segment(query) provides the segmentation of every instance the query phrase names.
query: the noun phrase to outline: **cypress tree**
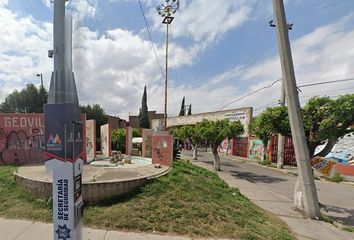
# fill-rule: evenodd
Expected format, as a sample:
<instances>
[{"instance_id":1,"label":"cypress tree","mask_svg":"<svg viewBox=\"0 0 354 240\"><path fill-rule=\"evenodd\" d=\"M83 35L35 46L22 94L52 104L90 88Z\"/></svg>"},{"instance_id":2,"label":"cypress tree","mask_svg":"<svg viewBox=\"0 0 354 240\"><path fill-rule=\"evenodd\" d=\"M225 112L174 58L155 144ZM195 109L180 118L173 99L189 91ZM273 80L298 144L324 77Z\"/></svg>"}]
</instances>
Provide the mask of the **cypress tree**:
<instances>
[{"instance_id":1,"label":"cypress tree","mask_svg":"<svg viewBox=\"0 0 354 240\"><path fill-rule=\"evenodd\" d=\"M187 115L192 115L192 105L190 103L188 113Z\"/></svg>"},{"instance_id":2,"label":"cypress tree","mask_svg":"<svg viewBox=\"0 0 354 240\"><path fill-rule=\"evenodd\" d=\"M148 111L147 100L146 85L144 88L144 91L142 99L142 104L140 109L139 110L139 126L142 128L150 128L149 120L148 115Z\"/></svg>"},{"instance_id":3,"label":"cypress tree","mask_svg":"<svg viewBox=\"0 0 354 240\"><path fill-rule=\"evenodd\" d=\"M185 107L184 109L185 103L185 97L183 97L183 98L180 111L179 116L185 116Z\"/></svg>"}]
</instances>

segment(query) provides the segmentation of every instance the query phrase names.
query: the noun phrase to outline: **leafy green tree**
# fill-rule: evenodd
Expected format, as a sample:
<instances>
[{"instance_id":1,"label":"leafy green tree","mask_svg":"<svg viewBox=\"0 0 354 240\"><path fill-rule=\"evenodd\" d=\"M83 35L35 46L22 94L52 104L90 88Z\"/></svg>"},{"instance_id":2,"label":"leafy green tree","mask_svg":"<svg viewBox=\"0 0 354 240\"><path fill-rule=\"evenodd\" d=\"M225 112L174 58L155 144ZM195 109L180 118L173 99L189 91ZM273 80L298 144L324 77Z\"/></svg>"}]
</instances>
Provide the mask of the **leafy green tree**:
<instances>
[{"instance_id":1,"label":"leafy green tree","mask_svg":"<svg viewBox=\"0 0 354 240\"><path fill-rule=\"evenodd\" d=\"M239 121L231 122L227 119L222 120L212 121L205 119L201 122L196 124L196 126L199 130L201 132L202 138L210 143L212 148L212 152L214 157L214 168L216 171L220 171L220 158L218 152L218 148L224 139L226 138L230 139L238 136L244 133L244 129L242 123Z\"/></svg>"},{"instance_id":2,"label":"leafy green tree","mask_svg":"<svg viewBox=\"0 0 354 240\"><path fill-rule=\"evenodd\" d=\"M186 115L192 115L192 105L191 104L189 105L188 114Z\"/></svg>"},{"instance_id":3,"label":"leafy green tree","mask_svg":"<svg viewBox=\"0 0 354 240\"><path fill-rule=\"evenodd\" d=\"M114 149L120 151L124 154L125 154L126 140L126 130L124 129L116 129L112 131L112 149Z\"/></svg>"},{"instance_id":4,"label":"leafy green tree","mask_svg":"<svg viewBox=\"0 0 354 240\"><path fill-rule=\"evenodd\" d=\"M134 137L142 137L142 129L138 128L133 128L132 135Z\"/></svg>"},{"instance_id":5,"label":"leafy green tree","mask_svg":"<svg viewBox=\"0 0 354 240\"><path fill-rule=\"evenodd\" d=\"M174 135L181 140L187 140L191 143L193 152L193 160L197 160L197 153L198 143L202 140L203 140L202 136L202 132L200 131L204 130L198 125L192 126L188 125L186 126L182 126L182 127L177 129L174 131Z\"/></svg>"},{"instance_id":6,"label":"leafy green tree","mask_svg":"<svg viewBox=\"0 0 354 240\"><path fill-rule=\"evenodd\" d=\"M289 136L290 130L290 126L289 124L287 108L285 107L280 106L272 108L267 108L263 113L259 114L250 126L251 132L263 142L265 149L267 149L268 143L271 137L277 133L281 133L284 136ZM264 154L265 159L267 156L267 154Z\"/></svg>"},{"instance_id":7,"label":"leafy green tree","mask_svg":"<svg viewBox=\"0 0 354 240\"><path fill-rule=\"evenodd\" d=\"M40 110L42 111L40 112L44 112L44 104L46 104L48 100L48 93L42 84L39 89L39 106L41 106Z\"/></svg>"},{"instance_id":8,"label":"leafy green tree","mask_svg":"<svg viewBox=\"0 0 354 240\"><path fill-rule=\"evenodd\" d=\"M18 90L15 90L5 98L5 101L1 103L0 108L0 112L13 113L39 113L43 112L43 105L47 102L48 94L44 87L37 88L34 84L29 84L19 92Z\"/></svg>"},{"instance_id":9,"label":"leafy green tree","mask_svg":"<svg viewBox=\"0 0 354 240\"><path fill-rule=\"evenodd\" d=\"M142 99L142 104L140 109L139 110L139 117L138 115L139 121L139 126L142 128L150 128L150 125L149 121L148 112L147 100L146 85L144 88L144 91Z\"/></svg>"},{"instance_id":10,"label":"leafy green tree","mask_svg":"<svg viewBox=\"0 0 354 240\"><path fill-rule=\"evenodd\" d=\"M181 105L181 110L180 108L179 116L185 116L185 97L183 97Z\"/></svg>"},{"instance_id":11,"label":"leafy green tree","mask_svg":"<svg viewBox=\"0 0 354 240\"><path fill-rule=\"evenodd\" d=\"M305 133L310 154L311 157L315 155L315 150L319 145L326 144L323 150L316 155L319 156L326 156L332 149L339 138L349 133L354 132L353 123L354 125L354 93L341 96L335 100L331 99L328 97L314 97L309 100L302 110L302 114L304 123ZM265 143L269 140L271 136L279 133L285 136L291 137L291 131L288 116L287 107L277 107L273 108L268 108L257 117L251 127L253 133Z\"/></svg>"}]
</instances>

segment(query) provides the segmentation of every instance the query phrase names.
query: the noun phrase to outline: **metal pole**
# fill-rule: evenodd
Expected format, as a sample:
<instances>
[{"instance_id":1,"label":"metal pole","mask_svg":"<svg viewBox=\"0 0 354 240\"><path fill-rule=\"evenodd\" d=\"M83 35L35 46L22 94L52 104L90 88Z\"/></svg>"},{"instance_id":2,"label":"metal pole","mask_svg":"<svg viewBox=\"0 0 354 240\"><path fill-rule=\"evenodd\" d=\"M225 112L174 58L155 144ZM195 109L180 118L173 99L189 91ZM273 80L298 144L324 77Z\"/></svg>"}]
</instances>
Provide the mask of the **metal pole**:
<instances>
[{"instance_id":1,"label":"metal pole","mask_svg":"<svg viewBox=\"0 0 354 240\"><path fill-rule=\"evenodd\" d=\"M165 98L164 115L164 130L167 130L167 93L168 75L168 43L169 37L168 39L169 31L169 25L167 22L166 41L166 56L165 77Z\"/></svg>"},{"instance_id":2,"label":"metal pole","mask_svg":"<svg viewBox=\"0 0 354 240\"><path fill-rule=\"evenodd\" d=\"M285 137L280 134L278 134L278 143L277 160L277 168L281 168L282 169L284 165L284 143ZM279 103L280 106L285 106L285 90L284 77L281 82L281 97Z\"/></svg>"},{"instance_id":3,"label":"metal pole","mask_svg":"<svg viewBox=\"0 0 354 240\"><path fill-rule=\"evenodd\" d=\"M306 214L311 218L320 219L320 213L317 194L314 180L310 165L310 158L304 130L302 118L300 112L300 105L298 96L295 76L289 39L283 0L273 0L273 5L276 19L278 44L283 75L285 86L285 91L287 99L290 123L292 135L298 167L301 193L299 194L299 198L303 200L304 209Z\"/></svg>"},{"instance_id":4,"label":"metal pole","mask_svg":"<svg viewBox=\"0 0 354 240\"><path fill-rule=\"evenodd\" d=\"M43 76L41 72L40 76L41 80L41 87L44 88L43 83Z\"/></svg>"}]
</instances>

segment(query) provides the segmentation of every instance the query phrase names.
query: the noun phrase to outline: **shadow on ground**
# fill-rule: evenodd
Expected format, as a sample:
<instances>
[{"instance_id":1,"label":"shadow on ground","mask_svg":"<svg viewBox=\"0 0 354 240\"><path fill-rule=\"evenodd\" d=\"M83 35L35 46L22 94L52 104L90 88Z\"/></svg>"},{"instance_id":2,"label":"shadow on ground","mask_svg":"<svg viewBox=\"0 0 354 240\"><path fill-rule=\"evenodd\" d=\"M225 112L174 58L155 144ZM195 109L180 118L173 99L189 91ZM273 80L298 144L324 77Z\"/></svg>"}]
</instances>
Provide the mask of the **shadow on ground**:
<instances>
[{"instance_id":1,"label":"shadow on ground","mask_svg":"<svg viewBox=\"0 0 354 240\"><path fill-rule=\"evenodd\" d=\"M324 215L329 215L330 218L345 225L352 226L354 227L354 209L347 209L339 207L329 205L325 205L328 212L329 213ZM341 216L336 216L331 214L332 212L337 214Z\"/></svg>"},{"instance_id":2,"label":"shadow on ground","mask_svg":"<svg viewBox=\"0 0 354 240\"><path fill-rule=\"evenodd\" d=\"M233 177L235 177L246 180L253 183L260 183L258 182L267 183L275 183L288 181L282 178L274 177L273 177L265 175L261 175L249 172L245 172L229 171Z\"/></svg>"}]
</instances>

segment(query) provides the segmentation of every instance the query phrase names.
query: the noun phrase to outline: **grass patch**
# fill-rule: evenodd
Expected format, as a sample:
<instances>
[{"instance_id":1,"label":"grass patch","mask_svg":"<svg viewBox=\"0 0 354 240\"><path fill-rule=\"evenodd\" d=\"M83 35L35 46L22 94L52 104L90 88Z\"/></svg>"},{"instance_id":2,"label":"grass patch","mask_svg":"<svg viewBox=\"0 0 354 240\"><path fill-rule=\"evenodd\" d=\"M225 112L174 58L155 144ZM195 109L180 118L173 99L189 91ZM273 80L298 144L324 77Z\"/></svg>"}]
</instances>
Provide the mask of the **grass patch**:
<instances>
[{"instance_id":1,"label":"grass patch","mask_svg":"<svg viewBox=\"0 0 354 240\"><path fill-rule=\"evenodd\" d=\"M258 161L258 164L265 166L276 168L277 167L275 163L274 165L270 160L266 159L268 160Z\"/></svg>"},{"instance_id":2,"label":"grass patch","mask_svg":"<svg viewBox=\"0 0 354 240\"><path fill-rule=\"evenodd\" d=\"M340 174L341 173L335 172L336 173L332 176L334 177L329 178L325 178L328 180L332 182L340 183L341 182L345 180L345 177Z\"/></svg>"},{"instance_id":3,"label":"grass patch","mask_svg":"<svg viewBox=\"0 0 354 240\"><path fill-rule=\"evenodd\" d=\"M177 161L168 175L154 180L127 196L108 200L96 205L85 206L84 221L86 226L119 230L159 232L193 236L240 239L293 239L292 235L285 224L276 217L268 214L241 195L238 189L229 187L216 174L187 162ZM51 210L47 202L33 198L30 193L27 193L17 186L13 179L12 173L15 167L0 167L1 184L0 199L2 203L0 209L0 216L15 218L27 218L35 220L51 221Z\"/></svg>"},{"instance_id":4,"label":"grass patch","mask_svg":"<svg viewBox=\"0 0 354 240\"><path fill-rule=\"evenodd\" d=\"M18 167L14 166L0 166L0 216L8 218L26 219L46 221L51 221L52 217L51 209L52 205L52 201L47 201L33 197L32 194L22 189L15 181L13 173Z\"/></svg>"},{"instance_id":5,"label":"grass patch","mask_svg":"<svg viewBox=\"0 0 354 240\"><path fill-rule=\"evenodd\" d=\"M354 227L346 226L341 229L348 232L354 232Z\"/></svg>"}]
</instances>

